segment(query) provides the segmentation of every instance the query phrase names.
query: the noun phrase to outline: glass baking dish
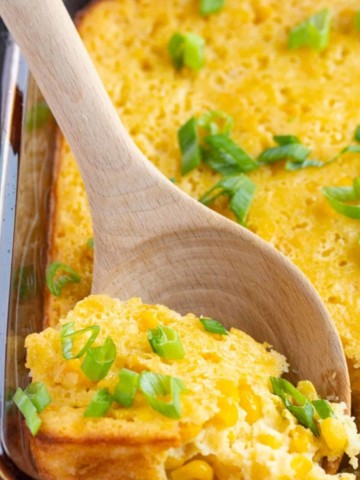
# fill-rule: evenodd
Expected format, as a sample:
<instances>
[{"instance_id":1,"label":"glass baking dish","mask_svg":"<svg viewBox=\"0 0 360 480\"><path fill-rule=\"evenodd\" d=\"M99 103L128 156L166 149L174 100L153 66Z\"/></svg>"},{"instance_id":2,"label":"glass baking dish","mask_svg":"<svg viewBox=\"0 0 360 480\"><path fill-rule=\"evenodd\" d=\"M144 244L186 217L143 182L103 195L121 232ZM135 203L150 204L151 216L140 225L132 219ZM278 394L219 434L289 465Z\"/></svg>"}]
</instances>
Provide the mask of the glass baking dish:
<instances>
[{"instance_id":1,"label":"glass baking dish","mask_svg":"<svg viewBox=\"0 0 360 480\"><path fill-rule=\"evenodd\" d=\"M56 137L56 126L51 116L41 128L37 128L40 119L35 116L32 107L42 100L41 93L32 78L18 48L14 43L1 22L0 29L1 105L1 120L2 130L0 168L0 389L0 478L6 480L39 478L30 453L25 430L20 415L11 400L17 386L24 388L29 381L25 365L24 339L28 333L41 330L42 320L44 278L47 250L47 224ZM74 17L79 10L87 4L89 0L64 0L69 12Z\"/></svg>"}]
</instances>

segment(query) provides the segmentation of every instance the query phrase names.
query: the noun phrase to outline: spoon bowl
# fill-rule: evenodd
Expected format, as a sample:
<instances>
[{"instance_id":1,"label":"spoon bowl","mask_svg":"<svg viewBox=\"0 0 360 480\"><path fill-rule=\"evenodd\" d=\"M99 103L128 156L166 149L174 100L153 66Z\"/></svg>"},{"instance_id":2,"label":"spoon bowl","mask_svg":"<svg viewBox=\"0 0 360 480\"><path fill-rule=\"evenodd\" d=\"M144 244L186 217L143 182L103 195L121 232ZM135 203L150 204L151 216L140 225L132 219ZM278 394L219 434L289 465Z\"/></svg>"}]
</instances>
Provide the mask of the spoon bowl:
<instances>
[{"instance_id":1,"label":"spoon bowl","mask_svg":"<svg viewBox=\"0 0 360 480\"><path fill-rule=\"evenodd\" d=\"M186 195L159 173L137 148L124 128L66 11L61 0L0 0L0 13L20 46L41 89L77 159L86 188L92 213L95 243L93 293L104 293L124 299L138 295L147 303L163 303L183 313L190 311L222 321L225 325L240 328L259 341L266 341L286 356L291 366L290 377L294 380L304 378L312 380L320 394L345 401L350 409L349 377L340 339L321 299L305 276L284 256L249 231L217 214Z\"/></svg>"}]
</instances>

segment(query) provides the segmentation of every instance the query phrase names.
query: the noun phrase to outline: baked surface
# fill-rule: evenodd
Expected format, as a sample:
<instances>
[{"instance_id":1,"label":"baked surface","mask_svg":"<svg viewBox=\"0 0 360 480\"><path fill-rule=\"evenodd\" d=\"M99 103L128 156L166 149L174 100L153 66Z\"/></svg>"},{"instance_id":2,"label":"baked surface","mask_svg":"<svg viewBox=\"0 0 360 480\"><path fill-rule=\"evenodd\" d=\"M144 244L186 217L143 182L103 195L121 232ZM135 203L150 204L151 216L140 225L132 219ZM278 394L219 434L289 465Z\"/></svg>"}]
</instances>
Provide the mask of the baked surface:
<instances>
[{"instance_id":1,"label":"baked surface","mask_svg":"<svg viewBox=\"0 0 360 480\"><path fill-rule=\"evenodd\" d=\"M354 16L359 7L358 0L318 0L290 0L284 3L273 0L227 0L226 7L218 14L204 19L198 13L198 2L194 0L102 0L91 5L78 20L79 31L119 114L136 142L150 160L168 177L175 177L178 187L197 198L217 182L219 175L204 164L184 177L180 176L180 155L176 137L178 128L193 115L200 115L209 110L223 110L234 118L233 138L247 151L254 156L273 144L273 134L294 134L313 150L312 158L326 161L332 158L345 146L352 143L354 130L360 122L360 35L354 26ZM359 155L347 154L328 167L286 172L282 163L249 174L258 187L248 218L248 227L274 245L298 265L314 284L324 300L339 330L350 366L354 403L355 407L360 404L360 341L359 312L360 265L359 224L332 211L319 189L327 185L349 185L359 173ZM65 141L61 139L58 154L58 175L54 190L53 229L50 258L70 265L81 274L82 283L67 285L59 298L48 296L46 316L49 325L53 325L90 292L92 268L92 252L86 245L92 234L90 214L84 188L73 157ZM306 48L290 51L287 47L288 32L295 25L326 6L333 13L330 45L322 54ZM171 65L167 52L167 43L174 31L192 31L204 36L206 43L206 66L197 73L188 70L176 71ZM216 210L233 218L223 198L215 206Z\"/></svg>"}]
</instances>

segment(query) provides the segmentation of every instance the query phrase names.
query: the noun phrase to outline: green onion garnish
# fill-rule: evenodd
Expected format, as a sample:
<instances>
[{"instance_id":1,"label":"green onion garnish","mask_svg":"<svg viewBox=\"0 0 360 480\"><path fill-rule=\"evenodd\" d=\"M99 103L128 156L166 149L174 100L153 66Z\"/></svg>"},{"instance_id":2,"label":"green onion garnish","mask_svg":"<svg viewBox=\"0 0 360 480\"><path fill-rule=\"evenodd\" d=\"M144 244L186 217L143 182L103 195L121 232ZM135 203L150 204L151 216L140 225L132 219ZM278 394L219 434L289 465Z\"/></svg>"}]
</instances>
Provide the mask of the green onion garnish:
<instances>
[{"instance_id":1,"label":"green onion garnish","mask_svg":"<svg viewBox=\"0 0 360 480\"><path fill-rule=\"evenodd\" d=\"M289 382L282 378L270 377L273 393L281 398L285 406L293 415L298 421L303 426L310 429L315 436L319 436L319 431L314 418L315 410L312 404L305 395L304 395Z\"/></svg>"},{"instance_id":2,"label":"green onion garnish","mask_svg":"<svg viewBox=\"0 0 360 480\"><path fill-rule=\"evenodd\" d=\"M87 242L87 247L90 249L94 249L94 238L92 237L88 239Z\"/></svg>"},{"instance_id":3,"label":"green onion garnish","mask_svg":"<svg viewBox=\"0 0 360 480\"><path fill-rule=\"evenodd\" d=\"M200 164L201 160L201 152L199 142L197 127L197 120L193 117L183 125L182 125L178 131L178 140L182 156L181 161L181 171L182 175L186 174L195 168Z\"/></svg>"},{"instance_id":4,"label":"green onion garnish","mask_svg":"<svg viewBox=\"0 0 360 480\"><path fill-rule=\"evenodd\" d=\"M38 413L42 412L45 408L47 406L51 403L51 397L44 383L42 382L35 382L28 385L24 392L30 399L32 403L36 409Z\"/></svg>"},{"instance_id":5,"label":"green onion garnish","mask_svg":"<svg viewBox=\"0 0 360 480\"><path fill-rule=\"evenodd\" d=\"M148 340L151 346L152 350L156 353L161 357L168 359L181 359L185 357L185 352L180 339L178 332L172 328L166 326L160 325L155 328L148 330Z\"/></svg>"},{"instance_id":6,"label":"green onion garnish","mask_svg":"<svg viewBox=\"0 0 360 480\"><path fill-rule=\"evenodd\" d=\"M62 325L60 332L60 338L61 340L63 357L68 360L72 359L79 358L89 349L99 334L101 328L97 325L90 326L80 330L74 331L74 322L69 322ZM80 339L86 342L81 349L76 353L73 352L73 344L74 340L78 340Z\"/></svg>"},{"instance_id":7,"label":"green onion garnish","mask_svg":"<svg viewBox=\"0 0 360 480\"><path fill-rule=\"evenodd\" d=\"M328 46L330 34L331 16L329 9L325 8L307 19L292 29L290 33L288 45L290 49L296 49L305 46L321 51Z\"/></svg>"},{"instance_id":8,"label":"green onion garnish","mask_svg":"<svg viewBox=\"0 0 360 480\"><path fill-rule=\"evenodd\" d=\"M44 126L51 117L51 111L45 101L40 101L35 104L27 114L25 122L27 132L31 132L35 130Z\"/></svg>"},{"instance_id":9,"label":"green onion garnish","mask_svg":"<svg viewBox=\"0 0 360 480\"><path fill-rule=\"evenodd\" d=\"M291 135L274 135L273 138L276 143L281 146L282 145L297 144L301 144L301 142L299 138L295 136Z\"/></svg>"},{"instance_id":10,"label":"green onion garnish","mask_svg":"<svg viewBox=\"0 0 360 480\"><path fill-rule=\"evenodd\" d=\"M317 413L321 419L325 419L329 417L334 416L334 413L328 401L323 399L320 399L312 401L312 405L313 405Z\"/></svg>"},{"instance_id":11,"label":"green onion garnish","mask_svg":"<svg viewBox=\"0 0 360 480\"><path fill-rule=\"evenodd\" d=\"M355 19L354 21L356 29L360 31L360 11L357 11L355 14Z\"/></svg>"},{"instance_id":12,"label":"green onion garnish","mask_svg":"<svg viewBox=\"0 0 360 480\"><path fill-rule=\"evenodd\" d=\"M202 128L212 135L222 134L228 136L229 136L233 127L233 118L225 112L219 111L209 111L205 113L197 120L198 126Z\"/></svg>"},{"instance_id":13,"label":"green onion garnish","mask_svg":"<svg viewBox=\"0 0 360 480\"><path fill-rule=\"evenodd\" d=\"M125 407L131 407L133 403L136 393L138 389L139 385L140 374L125 368L122 368L119 373L119 380L115 388L113 397L116 402Z\"/></svg>"},{"instance_id":14,"label":"green onion garnish","mask_svg":"<svg viewBox=\"0 0 360 480\"><path fill-rule=\"evenodd\" d=\"M139 386L147 401L152 408L163 415L172 418L177 419L181 417L181 412L180 393L186 388L180 379L166 375L149 372L142 372L140 376ZM166 397L171 396L170 401L166 401Z\"/></svg>"},{"instance_id":15,"label":"green onion garnish","mask_svg":"<svg viewBox=\"0 0 360 480\"><path fill-rule=\"evenodd\" d=\"M307 158L310 152L308 148L303 145L299 143L292 143L288 144L284 144L277 147L272 147L262 152L258 158L258 162L269 163L273 163L282 160L287 159L291 159L295 162L300 163L304 162Z\"/></svg>"},{"instance_id":16,"label":"green onion garnish","mask_svg":"<svg viewBox=\"0 0 360 480\"><path fill-rule=\"evenodd\" d=\"M18 388L13 398L14 403L15 403L25 419L26 424L34 437L39 430L42 422L39 416L36 408L33 404L31 400L21 388Z\"/></svg>"},{"instance_id":17,"label":"green onion garnish","mask_svg":"<svg viewBox=\"0 0 360 480\"><path fill-rule=\"evenodd\" d=\"M258 164L236 143L224 134L205 136L205 142L209 148L203 150L203 160L213 169L224 175L229 175L248 172L258 168Z\"/></svg>"},{"instance_id":18,"label":"green onion garnish","mask_svg":"<svg viewBox=\"0 0 360 480\"><path fill-rule=\"evenodd\" d=\"M46 273L46 282L47 286L51 293L55 296L60 296L62 289L66 284L73 283L80 283L81 278L71 267L63 263L55 261L50 264L47 268ZM58 276L55 280L55 276L58 272L58 271L66 272L66 274Z\"/></svg>"},{"instance_id":19,"label":"green onion garnish","mask_svg":"<svg viewBox=\"0 0 360 480\"><path fill-rule=\"evenodd\" d=\"M360 204L356 205L347 203L348 202L360 201L360 178L355 178L352 186L336 187L323 187L321 190L323 194L333 209L337 212L347 217L355 219L360 219Z\"/></svg>"},{"instance_id":20,"label":"green onion garnish","mask_svg":"<svg viewBox=\"0 0 360 480\"><path fill-rule=\"evenodd\" d=\"M205 16L208 15L215 13L219 11L224 7L225 1L226 0L200 0L200 11L201 15Z\"/></svg>"},{"instance_id":21,"label":"green onion garnish","mask_svg":"<svg viewBox=\"0 0 360 480\"><path fill-rule=\"evenodd\" d=\"M213 187L203 195L200 197L199 201L204 204L207 205L211 204L217 197L224 195L228 195L230 199L229 203L229 207L235 215L238 223L245 226L247 215L251 205L252 200L255 194L256 186L246 175L241 174L239 175L231 175L224 177Z\"/></svg>"},{"instance_id":22,"label":"green onion garnish","mask_svg":"<svg viewBox=\"0 0 360 480\"><path fill-rule=\"evenodd\" d=\"M105 416L111 406L113 399L107 388L104 388L97 390L92 399L90 403L86 409L84 413L84 417L93 417L91 418L101 417Z\"/></svg>"},{"instance_id":23,"label":"green onion garnish","mask_svg":"<svg viewBox=\"0 0 360 480\"><path fill-rule=\"evenodd\" d=\"M94 382L96 382L100 380L106 376L115 360L116 354L116 349L115 345L113 341L109 336L107 338L102 346L89 348L86 352L86 355L81 366L82 370L87 377Z\"/></svg>"},{"instance_id":24,"label":"green onion garnish","mask_svg":"<svg viewBox=\"0 0 360 480\"><path fill-rule=\"evenodd\" d=\"M354 136L355 141L360 142L360 125L358 125L355 131Z\"/></svg>"},{"instance_id":25,"label":"green onion garnish","mask_svg":"<svg viewBox=\"0 0 360 480\"><path fill-rule=\"evenodd\" d=\"M328 162L322 162L318 160L312 159L305 159L304 161L300 162L287 161L285 165L285 170L290 171L294 171L302 169L311 167L315 167L317 168L325 166Z\"/></svg>"},{"instance_id":26,"label":"green onion garnish","mask_svg":"<svg viewBox=\"0 0 360 480\"><path fill-rule=\"evenodd\" d=\"M177 69L181 69L182 67L186 66L194 70L198 70L202 68L205 60L204 51L205 42L204 42L203 38L196 34L192 33L187 33L183 34L176 32L171 38L168 45L168 50L173 64Z\"/></svg>"},{"instance_id":27,"label":"green onion garnish","mask_svg":"<svg viewBox=\"0 0 360 480\"><path fill-rule=\"evenodd\" d=\"M222 324L218 321L214 319L206 317L203 317L199 319L205 330L208 332L221 335L228 335L229 333Z\"/></svg>"}]
</instances>

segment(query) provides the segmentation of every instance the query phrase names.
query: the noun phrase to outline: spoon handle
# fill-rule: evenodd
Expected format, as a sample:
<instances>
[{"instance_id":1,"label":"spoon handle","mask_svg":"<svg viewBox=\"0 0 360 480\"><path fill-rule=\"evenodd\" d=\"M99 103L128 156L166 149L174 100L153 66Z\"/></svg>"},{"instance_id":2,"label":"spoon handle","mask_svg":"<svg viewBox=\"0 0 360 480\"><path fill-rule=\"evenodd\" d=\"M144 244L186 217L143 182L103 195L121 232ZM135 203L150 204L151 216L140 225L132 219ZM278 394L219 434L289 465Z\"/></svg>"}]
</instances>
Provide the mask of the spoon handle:
<instances>
[{"instance_id":1,"label":"spoon handle","mask_svg":"<svg viewBox=\"0 0 360 480\"><path fill-rule=\"evenodd\" d=\"M141 153L132 140L121 122L116 111L111 102L88 54L64 5L61 0L0 0L0 13L23 53L38 84L72 150L77 160L85 184L91 207L95 231L101 229L102 237L110 224L114 222L112 207L116 208L116 215L120 210L125 222L126 213L143 211L145 204L147 210L156 209L160 203L166 202L166 193L172 197L173 190L170 184ZM157 193L161 184L161 200ZM156 194L151 195L152 188Z\"/></svg>"}]
</instances>

